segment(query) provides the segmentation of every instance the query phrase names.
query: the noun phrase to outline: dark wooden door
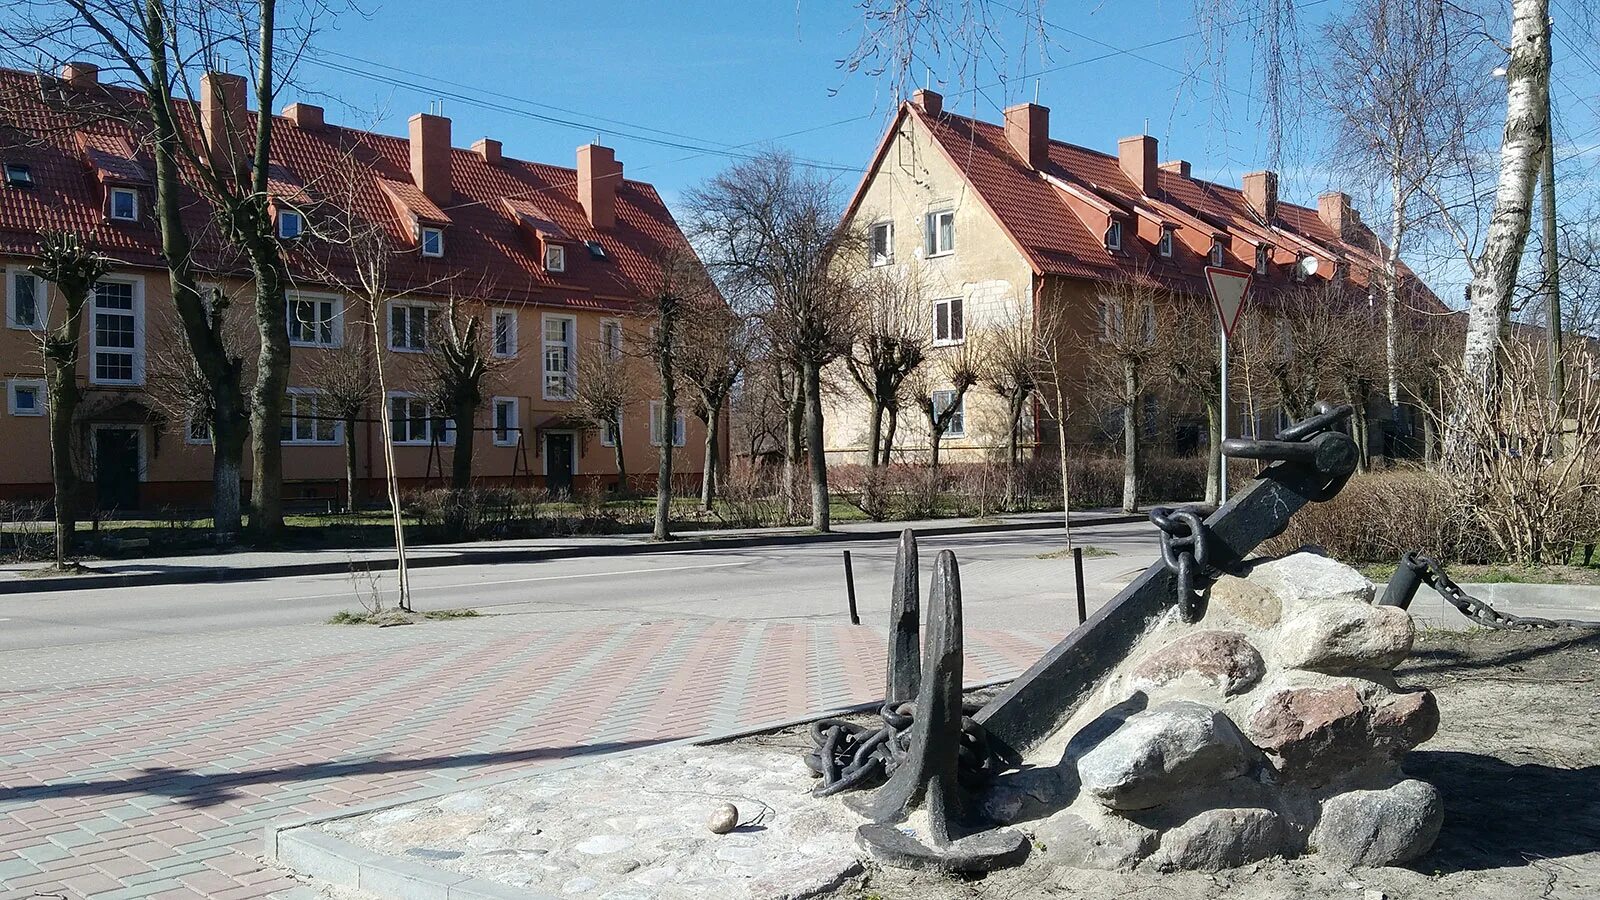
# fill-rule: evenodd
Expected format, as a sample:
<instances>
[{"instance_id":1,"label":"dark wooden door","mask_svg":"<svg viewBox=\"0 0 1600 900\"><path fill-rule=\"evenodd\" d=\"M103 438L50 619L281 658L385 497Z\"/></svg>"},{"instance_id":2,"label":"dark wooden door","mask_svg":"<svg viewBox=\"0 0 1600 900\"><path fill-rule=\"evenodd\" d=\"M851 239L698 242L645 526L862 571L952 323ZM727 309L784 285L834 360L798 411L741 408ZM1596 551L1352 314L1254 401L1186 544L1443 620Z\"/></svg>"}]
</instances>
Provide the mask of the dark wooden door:
<instances>
[{"instance_id":1,"label":"dark wooden door","mask_svg":"<svg viewBox=\"0 0 1600 900\"><path fill-rule=\"evenodd\" d=\"M558 433L546 434L546 462L547 468L546 487L553 494L570 495L572 489L574 469L573 462L573 453L574 443L572 434Z\"/></svg>"},{"instance_id":2,"label":"dark wooden door","mask_svg":"<svg viewBox=\"0 0 1600 900\"><path fill-rule=\"evenodd\" d=\"M131 428L102 428L94 431L95 463L95 478L98 508L102 510L131 510L139 508L140 500L139 494L140 452L139 431Z\"/></svg>"}]
</instances>

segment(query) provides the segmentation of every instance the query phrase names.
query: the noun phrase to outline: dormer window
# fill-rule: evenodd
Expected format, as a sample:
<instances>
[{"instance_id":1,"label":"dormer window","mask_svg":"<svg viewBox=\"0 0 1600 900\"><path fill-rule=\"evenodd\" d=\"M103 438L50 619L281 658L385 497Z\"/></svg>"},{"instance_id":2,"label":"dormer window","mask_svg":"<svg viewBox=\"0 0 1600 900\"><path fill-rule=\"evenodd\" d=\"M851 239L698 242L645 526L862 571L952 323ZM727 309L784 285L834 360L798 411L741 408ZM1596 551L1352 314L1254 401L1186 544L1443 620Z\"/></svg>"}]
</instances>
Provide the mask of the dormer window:
<instances>
[{"instance_id":1,"label":"dormer window","mask_svg":"<svg viewBox=\"0 0 1600 900\"><path fill-rule=\"evenodd\" d=\"M1164 258L1170 258L1173 254L1173 244L1174 236L1173 229L1169 226L1164 226L1161 230L1160 236L1157 247L1159 255Z\"/></svg>"},{"instance_id":2,"label":"dormer window","mask_svg":"<svg viewBox=\"0 0 1600 900\"><path fill-rule=\"evenodd\" d=\"M547 272L554 273L564 272L565 266L565 247L558 244L551 244L546 246L544 256L544 262Z\"/></svg>"},{"instance_id":3,"label":"dormer window","mask_svg":"<svg viewBox=\"0 0 1600 900\"><path fill-rule=\"evenodd\" d=\"M1221 267L1224 263L1224 243L1222 238L1214 236L1209 255L1210 266Z\"/></svg>"},{"instance_id":4,"label":"dormer window","mask_svg":"<svg viewBox=\"0 0 1600 900\"><path fill-rule=\"evenodd\" d=\"M1112 251L1119 251L1122 246L1122 223L1119 221L1111 221L1107 230L1104 236L1104 241L1106 249Z\"/></svg>"},{"instance_id":5,"label":"dormer window","mask_svg":"<svg viewBox=\"0 0 1600 900\"><path fill-rule=\"evenodd\" d=\"M134 221L138 219L138 194L135 190L124 188L111 188L109 198L109 215L111 219L125 221Z\"/></svg>"},{"instance_id":6,"label":"dormer window","mask_svg":"<svg viewBox=\"0 0 1600 900\"><path fill-rule=\"evenodd\" d=\"M442 257L444 250L444 234L443 229L435 227L421 226L419 234L420 251L422 256L435 258Z\"/></svg>"},{"instance_id":7,"label":"dormer window","mask_svg":"<svg viewBox=\"0 0 1600 900\"><path fill-rule=\"evenodd\" d=\"M1255 275L1264 276L1268 274L1270 264L1271 254L1270 246L1264 243L1257 244L1255 258Z\"/></svg>"},{"instance_id":8,"label":"dormer window","mask_svg":"<svg viewBox=\"0 0 1600 900\"><path fill-rule=\"evenodd\" d=\"M302 235L304 228L304 221L302 215L298 212L290 210L283 210L278 213L277 220L278 238L286 240L298 239Z\"/></svg>"},{"instance_id":9,"label":"dormer window","mask_svg":"<svg viewBox=\"0 0 1600 900\"><path fill-rule=\"evenodd\" d=\"M5 163L4 168L4 181L7 186L23 189L30 189L33 185L30 166L20 163Z\"/></svg>"},{"instance_id":10,"label":"dormer window","mask_svg":"<svg viewBox=\"0 0 1600 900\"><path fill-rule=\"evenodd\" d=\"M592 259L604 261L607 257L607 254L603 246L597 241L591 240L584 243Z\"/></svg>"}]
</instances>

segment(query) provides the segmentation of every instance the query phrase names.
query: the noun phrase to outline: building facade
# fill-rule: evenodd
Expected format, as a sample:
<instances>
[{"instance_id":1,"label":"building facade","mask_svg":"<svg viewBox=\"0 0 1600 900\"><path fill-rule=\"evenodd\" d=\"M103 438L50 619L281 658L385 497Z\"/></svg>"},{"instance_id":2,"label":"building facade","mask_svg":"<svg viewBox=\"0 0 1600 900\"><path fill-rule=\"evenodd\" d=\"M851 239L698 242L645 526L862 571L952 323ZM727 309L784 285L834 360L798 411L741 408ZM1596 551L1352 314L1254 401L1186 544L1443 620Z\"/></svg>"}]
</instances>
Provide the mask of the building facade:
<instances>
[{"instance_id":1,"label":"building facade","mask_svg":"<svg viewBox=\"0 0 1600 900\"><path fill-rule=\"evenodd\" d=\"M1366 304L1381 282L1384 248L1341 192L1323 193L1315 209L1279 201L1275 172L1251 172L1240 189L1193 178L1188 161L1159 162L1155 137L1122 138L1113 156L1051 138L1049 109L1032 103L1009 108L1001 125L947 113L937 92L919 90L889 127L846 211L846 225L865 235L867 267L884 267L914 281L922 295L933 372L941 354L955 353L972 335L1040 322L1046 308L1061 340L1083 342L1106 327L1108 293L1134 283L1160 298L1204 297L1207 265L1252 274L1252 302L1321 287ZM981 386L971 388L943 437L942 451L948 459L1004 458L1010 415L1001 397ZM833 463L866 461L868 403L848 378L840 378L827 420L826 449ZM929 427L904 399L891 460L926 458ZM1157 444L1193 450L1194 411L1177 409L1161 417ZM1034 451L1063 433L1031 402L1022 417L1020 442ZM1068 418L1066 440L1087 443L1107 437L1103 412L1075 401L1085 415ZM1408 308L1443 311L1437 299L1401 264L1402 295ZM1062 382L1081 387L1084 373L1067 371ZM936 404L950 394L949 385L932 384ZM1281 413L1257 410L1269 430ZM1236 407L1232 428L1244 427Z\"/></svg>"},{"instance_id":2,"label":"building facade","mask_svg":"<svg viewBox=\"0 0 1600 900\"><path fill-rule=\"evenodd\" d=\"M663 260L692 253L671 214L651 185L626 178L611 148L580 146L573 168L512 159L489 137L466 149L452 147L449 118L414 115L406 138L328 124L320 108L296 102L274 121L270 178L275 227L291 276L285 320L292 360L283 426L284 500L321 503L345 496L346 444L353 439L361 500L383 497L382 412L387 412L403 489L448 485L458 425L429 404L425 387L439 326L451 310L479 318L491 363L475 427L474 481L573 491L616 489L615 444L620 441L628 475L652 479L663 439L676 445L675 470L697 481L703 458L703 427L685 410L665 424L646 361L623 358L619 365L637 365L636 389L616 429L596 428L576 412L580 354L598 352L621 357L648 325L640 310L661 286ZM0 371L8 396L0 436L11 462L0 469L0 500L52 497L41 335L63 312L49 285L28 271L44 230L59 229L81 233L115 262L85 309L78 373L83 394L73 425L87 507L127 510L208 505L212 455L204 413L184 414L170 396L187 360L154 213L153 160L125 119L82 115L99 102L125 109L143 96L100 83L93 65L71 64L57 77L0 71L6 111L0 121L0 268L4 271L5 326L0 331ZM207 296L223 299L244 359L254 359L253 289L247 272L218 240L210 206L198 192L185 198L184 221L199 246ZM317 385L339 353L382 362L387 391L367 406L351 435ZM252 128L242 77L211 74L185 127L215 129L227 116L238 134ZM383 238L383 298L364 300L351 224Z\"/></svg>"}]
</instances>

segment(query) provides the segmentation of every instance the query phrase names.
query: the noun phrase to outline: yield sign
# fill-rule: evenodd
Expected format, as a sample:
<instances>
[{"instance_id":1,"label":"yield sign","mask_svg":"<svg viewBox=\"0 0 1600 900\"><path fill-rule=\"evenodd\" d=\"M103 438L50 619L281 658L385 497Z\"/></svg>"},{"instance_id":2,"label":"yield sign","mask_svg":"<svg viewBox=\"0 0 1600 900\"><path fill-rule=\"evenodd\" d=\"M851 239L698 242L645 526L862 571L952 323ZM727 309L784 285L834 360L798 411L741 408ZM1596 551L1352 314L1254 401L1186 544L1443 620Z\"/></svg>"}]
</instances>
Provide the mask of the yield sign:
<instances>
[{"instance_id":1,"label":"yield sign","mask_svg":"<svg viewBox=\"0 0 1600 900\"><path fill-rule=\"evenodd\" d=\"M1210 291L1224 336L1230 337L1237 324L1245 304L1251 279L1250 274L1236 272L1218 267L1207 266L1205 270Z\"/></svg>"}]
</instances>

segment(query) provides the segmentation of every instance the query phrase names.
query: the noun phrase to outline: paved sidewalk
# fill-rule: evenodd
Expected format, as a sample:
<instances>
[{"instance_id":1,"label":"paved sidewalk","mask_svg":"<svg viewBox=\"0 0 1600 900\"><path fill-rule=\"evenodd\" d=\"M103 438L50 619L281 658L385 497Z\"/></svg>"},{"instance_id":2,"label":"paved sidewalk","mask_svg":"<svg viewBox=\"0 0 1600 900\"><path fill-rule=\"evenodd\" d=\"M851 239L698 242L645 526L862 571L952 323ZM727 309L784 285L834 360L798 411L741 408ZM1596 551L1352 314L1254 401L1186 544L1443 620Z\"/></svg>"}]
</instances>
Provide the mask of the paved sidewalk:
<instances>
[{"instance_id":1,"label":"paved sidewalk","mask_svg":"<svg viewBox=\"0 0 1600 900\"><path fill-rule=\"evenodd\" d=\"M127 898L260 898L295 886L287 874L259 859L261 826L276 818L318 813L541 764L546 761L755 726L872 699L881 694L884 634L877 628L803 622L684 619L620 624L608 617L550 627L540 616L520 615L383 629L297 626L8 653L0 662L0 861L0 897L45 896ZM1018 674L1061 636L1059 632L970 630L966 678L973 682Z\"/></svg>"},{"instance_id":2,"label":"paved sidewalk","mask_svg":"<svg viewBox=\"0 0 1600 900\"><path fill-rule=\"evenodd\" d=\"M833 534L821 535L805 527L681 531L673 542L653 542L648 533L574 537L521 539L413 546L408 549L408 562L415 568L536 561L546 559L670 552L698 549L774 546L804 543L880 539L910 527L925 535L1001 532L1051 526L1062 521L1060 512L1010 514L988 522L956 518L899 522L854 522L835 525ZM276 551L250 551L87 562L88 574L57 577L26 577L28 572L39 569L43 563L11 563L0 565L0 594L95 589L141 585L199 583L349 572L355 568L393 569L393 549L367 548ZM1144 514L1127 515L1113 509L1074 511L1073 524L1091 525L1125 521L1146 521Z\"/></svg>"}]
</instances>

